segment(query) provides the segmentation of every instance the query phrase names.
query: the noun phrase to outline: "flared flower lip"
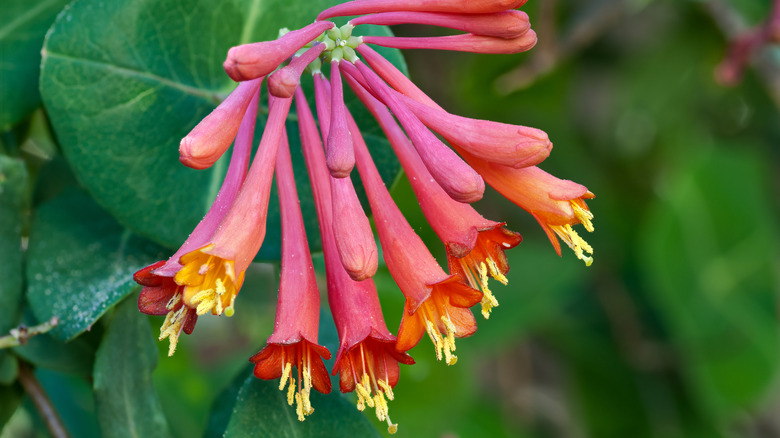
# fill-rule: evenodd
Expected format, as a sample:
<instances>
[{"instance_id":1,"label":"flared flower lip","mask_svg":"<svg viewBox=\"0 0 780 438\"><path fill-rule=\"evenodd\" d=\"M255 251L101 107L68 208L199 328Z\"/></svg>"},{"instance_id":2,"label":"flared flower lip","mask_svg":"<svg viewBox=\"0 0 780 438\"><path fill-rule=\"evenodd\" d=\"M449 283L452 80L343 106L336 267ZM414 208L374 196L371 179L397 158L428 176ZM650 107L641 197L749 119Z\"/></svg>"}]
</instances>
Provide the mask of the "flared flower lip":
<instances>
[{"instance_id":1,"label":"flared flower lip","mask_svg":"<svg viewBox=\"0 0 780 438\"><path fill-rule=\"evenodd\" d=\"M326 394L331 391L331 382L323 361L332 358L328 349L318 344L307 339L303 335L299 335L298 339L294 340L290 339L282 342L272 342L270 337L266 346L250 358L249 362L255 364L255 368L254 373L256 377L266 379L273 379L281 377L283 373L282 366L277 367L273 367L269 364L263 365L263 362L271 359L274 355L278 354L286 347L292 347L299 343L303 343L303 347L310 349L318 356L315 360L316 362L310 371L312 376L312 386L319 392ZM258 367L264 371L259 372Z\"/></svg>"},{"instance_id":2,"label":"flared flower lip","mask_svg":"<svg viewBox=\"0 0 780 438\"><path fill-rule=\"evenodd\" d=\"M134 281L143 287L138 299L138 309L143 313L151 315L166 315L169 311L166 305L176 292L178 285L174 282L172 277L158 275L154 271L165 264L166 260L161 260L150 265L134 273L133 277Z\"/></svg>"},{"instance_id":3,"label":"flared flower lip","mask_svg":"<svg viewBox=\"0 0 780 438\"><path fill-rule=\"evenodd\" d=\"M319 355L327 360L331 358L331 353L326 347L319 345L316 339L310 339L301 332L298 332L292 336L286 337L280 336L273 334L268 338L267 343L269 345L279 345L277 346L293 345L300 342L307 342L312 349ZM259 355L261 353L257 353L253 358Z\"/></svg>"},{"instance_id":4,"label":"flared flower lip","mask_svg":"<svg viewBox=\"0 0 780 438\"><path fill-rule=\"evenodd\" d=\"M414 359L404 352L397 351L395 347L397 341L396 337L389 334L384 334L372 327L368 327L367 333L362 336L352 336L353 339L361 339L358 341L349 341L346 336L343 338L338 350L333 367L332 375L336 375L340 368L341 362L345 355L361 345L360 344L369 342L376 343L383 346L384 352L388 354L394 359L400 363L408 365L416 364Z\"/></svg>"},{"instance_id":5,"label":"flared flower lip","mask_svg":"<svg viewBox=\"0 0 780 438\"><path fill-rule=\"evenodd\" d=\"M465 296L467 294L446 294L442 292L449 301L446 305L445 314L449 317L468 314L470 321L467 326L459 324L455 325L460 331L455 337L464 338L472 335L477 331L477 326L472 314L470 308L480 302L482 298L482 293L471 288L462 283L456 283L461 286L474 292ZM405 307L404 317L401 322L396 347L399 351L407 351L415 347L421 340L425 332L425 327L420 322L418 318L423 317L416 315L420 308L412 310L408 301ZM439 322L430 321L435 324ZM420 306L425 305L424 301ZM417 326L416 330L413 328Z\"/></svg>"}]
</instances>

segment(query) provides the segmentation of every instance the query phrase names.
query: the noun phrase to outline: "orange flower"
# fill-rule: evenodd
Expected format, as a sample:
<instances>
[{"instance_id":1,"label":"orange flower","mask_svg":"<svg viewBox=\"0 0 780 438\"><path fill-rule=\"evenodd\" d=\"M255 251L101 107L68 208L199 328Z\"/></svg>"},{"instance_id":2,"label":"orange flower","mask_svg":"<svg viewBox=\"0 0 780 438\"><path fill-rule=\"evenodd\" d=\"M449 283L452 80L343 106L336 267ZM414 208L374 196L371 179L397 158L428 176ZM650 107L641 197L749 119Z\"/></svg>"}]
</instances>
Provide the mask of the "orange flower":
<instances>
[{"instance_id":1,"label":"orange flower","mask_svg":"<svg viewBox=\"0 0 780 438\"><path fill-rule=\"evenodd\" d=\"M426 285L428 290L427 297L419 302L410 293L407 297L399 330L397 347L398 351L406 351L414 347L426 331L434 346L437 360L443 360L449 365L454 365L458 358L453 353L456 349L455 338L467 337L475 333L477 328L474 317L469 308L482 300L482 293L464 284L458 275L448 277L437 283Z\"/></svg>"},{"instance_id":2,"label":"orange flower","mask_svg":"<svg viewBox=\"0 0 780 438\"><path fill-rule=\"evenodd\" d=\"M488 287L488 274L502 283L507 284L506 274L509 268L504 251L518 245L522 239L521 235L503 227L504 223L499 223L485 219L470 205L455 201L435 182L393 117L385 107L368 93L353 77L346 78L355 92L378 121L397 155L406 173L424 214L429 223L445 245L451 274L457 274L473 288L483 291L481 300L483 317L488 318L492 308L498 306L498 302Z\"/></svg>"},{"instance_id":3,"label":"orange flower","mask_svg":"<svg viewBox=\"0 0 780 438\"><path fill-rule=\"evenodd\" d=\"M394 399L393 387L399 382L399 362L406 364L415 363L409 356L396 350L396 344L393 338L379 335L367 337L348 348L343 342L334 365L334 374L338 371L340 382L340 388L343 393L355 391L358 397L357 408L362 412L366 406L374 408L378 420L387 422L389 433L394 434L397 430L398 425L391 422L388 410L388 402Z\"/></svg>"},{"instance_id":4,"label":"orange flower","mask_svg":"<svg viewBox=\"0 0 780 438\"><path fill-rule=\"evenodd\" d=\"M594 229L592 222L593 217L584 200L596 197L586 187L568 180L563 180L555 177L535 166L517 169L488 162L462 153L467 161L482 175L485 181L510 200L533 215L540 224L548 236L556 251L560 256L561 250L556 235L573 250L576 256L589 266L592 262L593 248L573 229L573 225L582 224L585 229L591 233Z\"/></svg>"},{"instance_id":5,"label":"orange flower","mask_svg":"<svg viewBox=\"0 0 780 438\"><path fill-rule=\"evenodd\" d=\"M231 316L234 312L234 302L243 281L245 271L258 252L265 237L268 206L274 165L279 144L283 133L284 124L292 99L272 98L269 105L269 118L252 165L238 195L208 244L181 256L179 262L183 267L173 276L177 284L184 287L182 298L186 306L196 309L199 315L208 313Z\"/></svg>"},{"instance_id":6,"label":"orange flower","mask_svg":"<svg viewBox=\"0 0 780 438\"><path fill-rule=\"evenodd\" d=\"M330 353L326 348L300 337L297 341L286 343L273 343L270 338L267 346L250 358L250 362L255 364L254 375L260 379L269 380L280 378L279 390L282 391L289 382L287 393L287 401L289 405L296 404L296 411L299 421L304 421L306 415L310 415L314 410L310 401L310 394L312 387L318 391L326 394L331 391L331 382L322 358L330 359ZM298 386L292 372L292 366L296 366Z\"/></svg>"},{"instance_id":7,"label":"orange flower","mask_svg":"<svg viewBox=\"0 0 780 438\"><path fill-rule=\"evenodd\" d=\"M405 310L399 330L397 347L399 351L407 351L417 344L426 331L435 347L437 360L444 358L447 364L454 365L458 358L451 353L455 350L455 338L470 336L476 331L476 324L469 308L480 301L483 295L480 291L463 284L459 275L447 275L441 268L399 210L383 183L354 120L348 114L358 168L371 206L383 251L384 258L391 275L406 298Z\"/></svg>"},{"instance_id":8,"label":"orange flower","mask_svg":"<svg viewBox=\"0 0 780 438\"><path fill-rule=\"evenodd\" d=\"M151 315L167 315L161 329L159 340L169 338L169 348L168 355L172 356L176 349L179 337L182 331L187 334L191 334L197 321L198 316L194 309L185 306L181 299L182 293L182 287L176 284L170 276L156 274L155 270L162 268L167 262L159 261L136 272L133 277L136 282L143 286L138 302L139 310L143 313Z\"/></svg>"},{"instance_id":9,"label":"orange flower","mask_svg":"<svg viewBox=\"0 0 780 438\"><path fill-rule=\"evenodd\" d=\"M138 307L141 312L152 315L167 315L161 329L159 340L169 339L169 357L174 354L181 331L191 335L198 317L197 308L186 304L183 299L186 288L173 279L183 267L179 262L181 256L208 243L225 217L226 213L234 202L245 179L251 151L259 94L258 85L247 107L236 136L234 149L225 179L210 209L177 252L166 261L161 261L135 272L134 280L144 286L139 298Z\"/></svg>"},{"instance_id":10,"label":"orange flower","mask_svg":"<svg viewBox=\"0 0 780 438\"><path fill-rule=\"evenodd\" d=\"M254 375L262 379L275 379L281 377L279 389L283 390L289 379L287 402L291 405L295 402L298 419L302 421L313 412L309 396L312 387L323 393L330 393L331 384L322 358L330 359L330 351L317 344L319 317L319 294L301 213L286 135L283 135L276 162L276 171L282 224L282 255L280 281L274 331L267 341L268 345L249 360L255 364ZM291 371L293 365L297 370L298 384L296 392L296 381Z\"/></svg>"},{"instance_id":11,"label":"orange flower","mask_svg":"<svg viewBox=\"0 0 780 438\"><path fill-rule=\"evenodd\" d=\"M378 420L387 422L389 431L394 434L398 427L389 418L387 401L393 399L392 387L397 384L399 376L399 363L414 364L412 357L396 350L396 339L387 329L373 280L369 278L362 281L354 281L345 270L339 257L332 226L333 216L333 205L329 188L330 179L320 138L310 109L300 89L296 93L296 105L300 126L302 148L306 162L312 187L320 225L326 269L328 299L339 337L339 346L333 369L333 374L339 373L341 392L357 391L358 399L357 408L362 411L366 405L375 409Z\"/></svg>"},{"instance_id":12,"label":"orange flower","mask_svg":"<svg viewBox=\"0 0 780 438\"><path fill-rule=\"evenodd\" d=\"M484 318L489 318L491 309L498 306L498 301L489 289L488 282L488 275L504 285L508 284L507 273L510 268L504 251L518 245L522 239L520 234L505 228L503 223L495 223L491 226L486 224L482 229L475 226L471 229L478 233L471 249L457 250L455 245L448 245L448 261L450 272L458 275L467 281L471 287L482 291L481 312Z\"/></svg>"}]
</instances>

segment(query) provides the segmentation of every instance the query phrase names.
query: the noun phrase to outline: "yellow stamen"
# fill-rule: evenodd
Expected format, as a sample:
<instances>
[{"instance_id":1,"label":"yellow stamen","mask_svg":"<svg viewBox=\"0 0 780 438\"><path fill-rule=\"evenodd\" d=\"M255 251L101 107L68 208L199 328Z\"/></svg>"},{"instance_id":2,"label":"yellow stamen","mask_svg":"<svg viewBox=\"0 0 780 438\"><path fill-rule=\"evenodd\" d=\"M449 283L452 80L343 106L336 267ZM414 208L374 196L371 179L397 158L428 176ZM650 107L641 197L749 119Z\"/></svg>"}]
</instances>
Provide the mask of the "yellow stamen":
<instances>
[{"instance_id":1,"label":"yellow stamen","mask_svg":"<svg viewBox=\"0 0 780 438\"><path fill-rule=\"evenodd\" d=\"M290 383L288 387L287 395L287 399L288 405L292 406L295 400L294 395L295 397L296 391L296 385L295 380L291 375L290 377Z\"/></svg>"},{"instance_id":2,"label":"yellow stamen","mask_svg":"<svg viewBox=\"0 0 780 438\"><path fill-rule=\"evenodd\" d=\"M387 397L390 401L394 400L394 394L392 388L388 383L381 379L379 379L377 383L384 391Z\"/></svg>"},{"instance_id":3,"label":"yellow stamen","mask_svg":"<svg viewBox=\"0 0 780 438\"><path fill-rule=\"evenodd\" d=\"M486 259L487 263L487 266L492 277L500 282L504 285L508 285L508 280L499 270L497 264L491 256Z\"/></svg>"},{"instance_id":4,"label":"yellow stamen","mask_svg":"<svg viewBox=\"0 0 780 438\"><path fill-rule=\"evenodd\" d=\"M582 238L575 231L569 223L561 226L555 225L551 225L550 227L574 252L577 257L585 262L586 266L590 266L593 261L592 255L593 253L593 248Z\"/></svg>"},{"instance_id":5,"label":"yellow stamen","mask_svg":"<svg viewBox=\"0 0 780 438\"><path fill-rule=\"evenodd\" d=\"M594 232L594 227L592 223L592 220L594 217L593 213L577 204L576 202L570 201L572 207L575 215L579 221L583 224L584 228L589 232Z\"/></svg>"},{"instance_id":6,"label":"yellow stamen","mask_svg":"<svg viewBox=\"0 0 780 438\"><path fill-rule=\"evenodd\" d=\"M302 397L301 398L301 393L296 393L295 395L296 409L296 413L300 422L305 420Z\"/></svg>"},{"instance_id":7,"label":"yellow stamen","mask_svg":"<svg viewBox=\"0 0 780 438\"><path fill-rule=\"evenodd\" d=\"M352 356L351 365L353 378L355 378L355 389L358 399L356 404L359 411L363 411L366 405L375 409L376 416L381 421L386 421L388 425L388 431L392 434L396 433L398 425L391 422L389 415L389 411L388 400L393 400L394 396L391 385L385 380L376 378L373 367L373 362L365 360L366 356L361 344L360 358L360 362L357 362L357 355ZM355 367L362 372L359 382L356 378L357 374L355 372Z\"/></svg>"},{"instance_id":8,"label":"yellow stamen","mask_svg":"<svg viewBox=\"0 0 780 438\"><path fill-rule=\"evenodd\" d=\"M495 279L505 285L508 284L508 280L500 271L496 262L489 256L485 258L485 261L477 260L469 255L458 260L467 278L466 279L472 288L481 290L483 294L481 302L481 313L485 319L489 319L492 309L499 306L499 303L489 288L488 283L488 274Z\"/></svg>"},{"instance_id":9,"label":"yellow stamen","mask_svg":"<svg viewBox=\"0 0 780 438\"><path fill-rule=\"evenodd\" d=\"M369 389L361 382L356 382L356 392L358 399L357 407L359 411L363 411L365 409L365 405L370 405L368 406L373 407L373 401L370 395ZM367 374L364 374L364 377L367 377Z\"/></svg>"},{"instance_id":10,"label":"yellow stamen","mask_svg":"<svg viewBox=\"0 0 780 438\"><path fill-rule=\"evenodd\" d=\"M187 308L186 306L182 306L178 309L174 311L173 308L180 300L176 297L181 295L177 293L169 302L167 307L169 311L161 327L161 331L158 340L161 341L167 337L170 343L169 345L168 356L172 356L175 352L180 334L183 328L183 325L186 318Z\"/></svg>"},{"instance_id":11,"label":"yellow stamen","mask_svg":"<svg viewBox=\"0 0 780 438\"><path fill-rule=\"evenodd\" d=\"M233 261L204 253L214 247L211 245L184 255L180 260L183 266L177 273L174 278L177 284L185 286L182 298L186 305L196 309L197 315L203 315L210 312L216 315L222 315L233 316L235 299L243 277L243 273L237 278Z\"/></svg>"},{"instance_id":12,"label":"yellow stamen","mask_svg":"<svg viewBox=\"0 0 780 438\"><path fill-rule=\"evenodd\" d=\"M286 399L289 405L292 406L294 402L296 406L295 410L299 421L304 421L306 416L310 415L314 412L310 400L310 395L312 386L311 371L308 363L300 363L296 364L298 371L298 385L296 385L296 380L292 374L292 361L286 360L282 366L282 374L280 379L279 390L284 391L285 386L287 386ZM305 356L308 352L303 353Z\"/></svg>"},{"instance_id":13,"label":"yellow stamen","mask_svg":"<svg viewBox=\"0 0 780 438\"><path fill-rule=\"evenodd\" d=\"M446 333L441 333L436 325L432 320L426 309L422 309L425 320L426 330L435 348L437 360L442 360L443 356L447 365L454 365L457 361L457 357L451 353L456 350L455 341L455 334L456 328L448 316L441 316L440 320L444 325Z\"/></svg>"},{"instance_id":14,"label":"yellow stamen","mask_svg":"<svg viewBox=\"0 0 780 438\"><path fill-rule=\"evenodd\" d=\"M280 380L279 391L283 391L286 385L287 381L290 376L291 370L291 364L290 362L286 362L283 366L283 370L282 375Z\"/></svg>"}]
</instances>

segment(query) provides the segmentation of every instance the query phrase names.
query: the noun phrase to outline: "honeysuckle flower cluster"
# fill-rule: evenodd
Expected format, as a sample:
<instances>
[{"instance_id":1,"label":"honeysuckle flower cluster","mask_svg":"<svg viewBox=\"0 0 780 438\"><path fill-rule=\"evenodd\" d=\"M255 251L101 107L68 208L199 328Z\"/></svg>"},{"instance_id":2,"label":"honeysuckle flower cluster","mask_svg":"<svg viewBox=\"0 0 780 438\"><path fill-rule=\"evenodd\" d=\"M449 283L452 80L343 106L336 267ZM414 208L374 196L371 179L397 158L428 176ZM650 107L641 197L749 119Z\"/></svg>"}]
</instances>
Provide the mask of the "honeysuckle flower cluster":
<instances>
[{"instance_id":1,"label":"honeysuckle flower cluster","mask_svg":"<svg viewBox=\"0 0 780 438\"><path fill-rule=\"evenodd\" d=\"M322 12L314 23L297 30L282 30L278 39L231 47L223 68L240 85L180 142L180 162L197 170L211 166L234 144L226 178L210 210L179 250L170 257L136 272L135 280L143 286L138 305L143 313L165 316L159 339L169 339L169 355L174 354L181 332L190 334L202 314L232 316L245 271L263 244L272 180L276 176L282 224L282 256L275 326L266 346L250 359L258 379L278 379L300 421L312 413L311 389L327 394L332 388L324 362L332 353L318 343L320 297L303 223L284 123L294 101L303 154L317 210L326 270L328 303L340 338L332 373L338 375L341 392L356 392L358 409L375 408L377 417L395 431L387 410L399 377L399 364L414 364L408 353L427 333L438 359L455 365L456 339L473 335L477 328L471 308L478 304L485 319L499 303L490 288L491 279L507 285L508 262L504 252L518 245L522 237L499 222L484 218L470 204L482 198L486 182L537 219L560 256L560 239L589 266L594 251L573 228L579 224L591 232L593 216L584 201L595 196L582 185L554 177L537 167L553 148L545 132L533 128L456 116L441 108L371 46L449 50L485 53L516 53L531 49L537 40L525 13L517 10L525 0L358 0L337 5ZM441 267L404 217L386 189L358 127L344 101L344 86L351 88L383 129L409 180L425 216L447 250L447 271ZM366 191L386 266L406 300L397 338L386 327L373 278L377 270L378 252L371 224L358 199L352 182L359 176ZM360 36L357 31L365 24L389 25L415 23L455 29L455 35L435 37ZM249 163L258 104L263 81L268 89L268 120L250 167ZM313 80L316 119L300 85L304 72ZM340 27L329 20L341 16L357 16Z\"/></svg>"}]
</instances>

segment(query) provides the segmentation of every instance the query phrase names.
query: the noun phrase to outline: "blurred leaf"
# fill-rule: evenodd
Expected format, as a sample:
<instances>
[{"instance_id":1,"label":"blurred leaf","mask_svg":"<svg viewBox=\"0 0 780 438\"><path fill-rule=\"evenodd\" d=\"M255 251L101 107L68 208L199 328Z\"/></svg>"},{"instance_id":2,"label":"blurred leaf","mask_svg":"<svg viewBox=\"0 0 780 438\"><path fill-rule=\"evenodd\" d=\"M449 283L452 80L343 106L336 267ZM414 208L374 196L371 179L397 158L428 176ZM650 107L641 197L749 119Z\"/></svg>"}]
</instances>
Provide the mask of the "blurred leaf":
<instances>
[{"instance_id":1,"label":"blurred leaf","mask_svg":"<svg viewBox=\"0 0 780 438\"><path fill-rule=\"evenodd\" d=\"M246 377L237 393L228 424L224 434L224 438L253 437L257 438L268 437L293 437L297 438L312 437L352 436L357 437L380 437L379 433L362 414L336 390L326 396L312 390L311 399L315 412L303 422L298 421L294 406L287 406L286 393L278 389L278 380L272 381L259 380L251 374ZM224 412L215 415L221 415L224 422Z\"/></svg>"},{"instance_id":2,"label":"blurred leaf","mask_svg":"<svg viewBox=\"0 0 780 438\"><path fill-rule=\"evenodd\" d=\"M157 350L147 317L139 312L133 299L127 299L117 307L103 342L96 355L94 375L94 386L98 419L103 437L160 437L171 436L152 382L152 373L157 363Z\"/></svg>"},{"instance_id":3,"label":"blurred leaf","mask_svg":"<svg viewBox=\"0 0 780 438\"><path fill-rule=\"evenodd\" d=\"M17 359L6 350L0 350L0 385L9 385L15 381L18 373L18 364Z\"/></svg>"},{"instance_id":4,"label":"blurred leaf","mask_svg":"<svg viewBox=\"0 0 780 438\"><path fill-rule=\"evenodd\" d=\"M32 337L28 340L27 344L13 349L14 353L38 367L69 374L79 374L85 377L90 377L96 349L81 337L72 340L66 343L56 339L47 334Z\"/></svg>"},{"instance_id":5,"label":"blurred leaf","mask_svg":"<svg viewBox=\"0 0 780 438\"><path fill-rule=\"evenodd\" d=\"M226 158L208 170L198 171L184 167L178 160L178 142L236 86L221 69L228 48L237 44L276 38L281 26L294 28L310 23L318 11L337 2L333 0L244 0L196 0L183 4L178 0L132 0L112 1L84 0L73 4L55 23L45 45L41 81L41 91L59 140L79 179L105 208L129 229L172 248L180 245L208 209L220 186L227 164ZM314 206L299 148L299 138L296 124L287 123L303 210L315 251L319 247ZM391 183L400 167L366 110L356 114L386 182ZM270 201L267 240L260 254L261 258L279 258L278 203ZM405 68L399 51L386 49L383 53L397 65ZM262 129L266 110L261 108L258 132ZM375 32L390 32L385 28L373 28Z\"/></svg>"},{"instance_id":6,"label":"blurred leaf","mask_svg":"<svg viewBox=\"0 0 780 438\"><path fill-rule=\"evenodd\" d=\"M2 432L6 424L17 410L22 400L23 392L19 385L10 385L0 384L0 432Z\"/></svg>"},{"instance_id":7,"label":"blurred leaf","mask_svg":"<svg viewBox=\"0 0 780 438\"><path fill-rule=\"evenodd\" d=\"M58 154L53 157L42 166L36 180L35 189L33 197L33 205L36 206L58 196L66 190L80 187L79 186L67 161L62 155Z\"/></svg>"},{"instance_id":8,"label":"blurred leaf","mask_svg":"<svg viewBox=\"0 0 780 438\"><path fill-rule=\"evenodd\" d=\"M254 377L252 373L253 367L249 366L239 373L227 387L223 389L213 402L206 430L204 434L204 438L219 438L223 437L235 408L238 394L245 382Z\"/></svg>"},{"instance_id":9,"label":"blurred leaf","mask_svg":"<svg viewBox=\"0 0 780 438\"><path fill-rule=\"evenodd\" d=\"M21 222L22 216L21 209L24 201L27 179L27 173L24 163L20 160L0 155L0 322L0 334L4 334L18 323L20 303L22 296L22 275Z\"/></svg>"},{"instance_id":10,"label":"blurred leaf","mask_svg":"<svg viewBox=\"0 0 780 438\"><path fill-rule=\"evenodd\" d=\"M38 78L41 59L40 53L45 34L57 15L68 2L67 0L4 0L0 8L0 71L2 71L2 80L0 86L0 131L5 131L25 117L41 104L38 90Z\"/></svg>"},{"instance_id":11,"label":"blurred leaf","mask_svg":"<svg viewBox=\"0 0 780 438\"><path fill-rule=\"evenodd\" d=\"M99 430L95 414L96 410L91 382L87 382L84 378L45 369L37 368L34 373L50 398L55 411L59 414L67 430L72 437L100 437ZM36 430L43 430L44 424L41 419L37 418ZM37 411L30 406L32 414L37 417Z\"/></svg>"},{"instance_id":12,"label":"blurred leaf","mask_svg":"<svg viewBox=\"0 0 780 438\"><path fill-rule=\"evenodd\" d=\"M780 351L776 292L778 288L777 220L767 206L772 199L765 193L767 169L756 157L735 149L720 148L681 169L677 178L665 190L643 232L645 244L641 246L646 278L654 288L653 300L667 322L671 336L677 347L686 380L698 402L711 419L722 422L732 419L740 410L755 405L768 391L777 374Z\"/></svg>"},{"instance_id":13,"label":"blurred leaf","mask_svg":"<svg viewBox=\"0 0 780 438\"><path fill-rule=\"evenodd\" d=\"M508 341L516 341L518 337L529 333L541 325L554 324L561 316L562 310L574 300L582 291L582 285L586 282L587 268L569 252L564 252L562 257L558 257L548 240L539 232L538 228L528 231L526 235L536 234L529 237L517 247L506 252L510 267L507 277L509 283L505 286L495 281L490 282L491 290L499 302L499 306L493 310L489 320L484 320L480 314L479 305L472 308L480 326L477 334L481 339L480 344L499 347Z\"/></svg>"},{"instance_id":14,"label":"blurred leaf","mask_svg":"<svg viewBox=\"0 0 780 438\"><path fill-rule=\"evenodd\" d=\"M27 298L38 321L44 321L54 316L59 317L59 325L49 333L58 340L69 340L86 330L104 313L128 294L136 286L131 275L137 270L165 256L160 247L125 230L82 192L72 190L40 206L33 222L29 244L26 274L28 285Z\"/></svg>"}]
</instances>

